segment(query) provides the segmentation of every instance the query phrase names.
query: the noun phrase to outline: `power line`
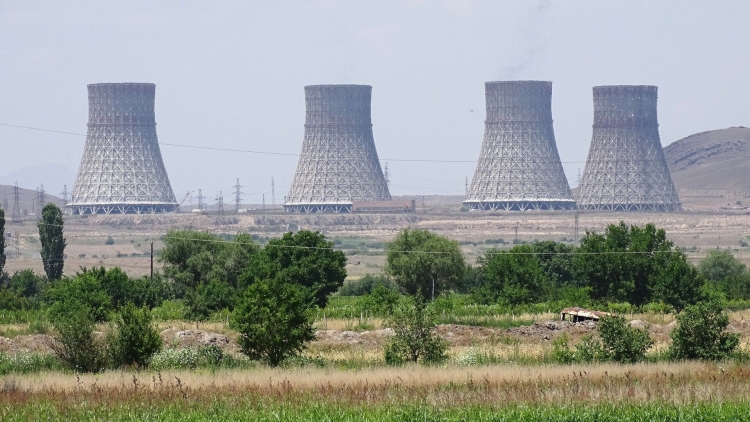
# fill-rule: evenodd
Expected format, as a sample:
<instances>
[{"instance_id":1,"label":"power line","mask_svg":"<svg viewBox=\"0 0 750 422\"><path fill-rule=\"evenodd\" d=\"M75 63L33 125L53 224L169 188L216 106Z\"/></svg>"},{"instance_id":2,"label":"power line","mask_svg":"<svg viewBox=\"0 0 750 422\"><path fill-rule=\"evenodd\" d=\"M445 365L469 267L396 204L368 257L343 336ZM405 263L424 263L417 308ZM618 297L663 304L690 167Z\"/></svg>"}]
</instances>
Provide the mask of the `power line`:
<instances>
[{"instance_id":1,"label":"power line","mask_svg":"<svg viewBox=\"0 0 750 422\"><path fill-rule=\"evenodd\" d=\"M299 157L301 154L293 153L288 153L272 151L252 150L229 148L213 147L172 143L160 142L159 145L185 148L228 152L247 153L265 155ZM410 162L441 163L465 163L476 164L478 160L458 160L436 159L412 159L381 157L378 161ZM0 123L0 126L54 133L76 136L86 137L88 135L64 131L39 128L12 124ZM593 161L585 160L587 161L560 161L564 164L577 164L591 162ZM732 155L732 158L750 157L750 155ZM661 159L652 159L659 162ZM604 160L608 162L616 160Z\"/></svg>"}]
</instances>

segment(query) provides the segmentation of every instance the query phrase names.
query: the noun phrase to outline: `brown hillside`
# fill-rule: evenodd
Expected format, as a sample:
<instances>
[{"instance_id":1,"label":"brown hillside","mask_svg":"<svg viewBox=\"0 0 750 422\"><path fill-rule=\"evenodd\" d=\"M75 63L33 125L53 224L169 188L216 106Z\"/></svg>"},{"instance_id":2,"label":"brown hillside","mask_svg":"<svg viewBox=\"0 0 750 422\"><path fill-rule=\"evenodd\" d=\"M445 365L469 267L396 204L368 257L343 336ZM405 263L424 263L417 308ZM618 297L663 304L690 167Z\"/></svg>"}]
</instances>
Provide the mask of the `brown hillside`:
<instances>
[{"instance_id":1,"label":"brown hillside","mask_svg":"<svg viewBox=\"0 0 750 422\"><path fill-rule=\"evenodd\" d=\"M750 191L750 128L739 127L704 132L692 135L677 141L664 148L665 157L669 166L674 183L678 189L698 190Z\"/></svg>"}]
</instances>

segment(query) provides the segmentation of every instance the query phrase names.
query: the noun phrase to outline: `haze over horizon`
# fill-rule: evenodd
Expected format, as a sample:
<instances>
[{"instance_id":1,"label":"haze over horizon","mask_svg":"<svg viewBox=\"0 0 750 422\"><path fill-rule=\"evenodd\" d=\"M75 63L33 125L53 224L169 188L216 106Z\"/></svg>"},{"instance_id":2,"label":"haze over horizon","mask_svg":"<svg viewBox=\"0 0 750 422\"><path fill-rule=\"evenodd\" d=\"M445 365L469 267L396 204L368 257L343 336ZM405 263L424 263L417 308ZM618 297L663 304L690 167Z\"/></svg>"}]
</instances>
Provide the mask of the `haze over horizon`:
<instances>
[{"instance_id":1,"label":"haze over horizon","mask_svg":"<svg viewBox=\"0 0 750 422\"><path fill-rule=\"evenodd\" d=\"M464 177L472 178L482 141L484 126L484 81L537 79L553 81L552 107L557 145L571 187L575 187L578 169L583 170L591 137L593 85L644 84L659 86L659 124L663 146L697 132L750 124L750 51L749 2L736 0L713 3L693 1L518 1L492 2L461 0L267 2L224 1L207 3L161 2L36 2L4 0L0 6L0 123L85 134L88 112L86 84L108 82L150 82L156 84L156 122L162 154L177 201L200 187L210 204L221 189L227 202L237 177L244 187L244 203L271 202L271 177L275 179L277 205L288 192L298 157L183 148L171 144L298 154L301 150L305 110L303 86L315 84L372 84L372 115L375 143L382 163L388 162L392 195L464 194ZM47 162L77 172L85 137L0 126L4 160L0 175L20 174ZM42 173L35 187L43 183L54 196L72 182ZM461 163L395 161L391 159L455 160Z\"/></svg>"}]
</instances>

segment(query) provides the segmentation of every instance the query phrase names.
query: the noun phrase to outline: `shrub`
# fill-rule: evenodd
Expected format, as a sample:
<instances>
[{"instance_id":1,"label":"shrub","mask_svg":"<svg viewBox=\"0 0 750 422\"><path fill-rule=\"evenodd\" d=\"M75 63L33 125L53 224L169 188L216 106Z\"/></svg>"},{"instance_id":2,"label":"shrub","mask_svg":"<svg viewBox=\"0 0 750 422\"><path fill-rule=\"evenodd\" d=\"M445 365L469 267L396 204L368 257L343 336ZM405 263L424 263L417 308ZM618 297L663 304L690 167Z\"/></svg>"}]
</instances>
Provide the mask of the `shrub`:
<instances>
[{"instance_id":1,"label":"shrub","mask_svg":"<svg viewBox=\"0 0 750 422\"><path fill-rule=\"evenodd\" d=\"M447 341L433 333L436 323L436 316L434 310L419 299L395 308L393 316L389 323L396 333L386 344L384 350L385 359L388 364L397 365L406 362L438 363L447 359L446 352L449 346Z\"/></svg>"},{"instance_id":2,"label":"shrub","mask_svg":"<svg viewBox=\"0 0 750 422\"><path fill-rule=\"evenodd\" d=\"M78 302L70 302L63 312L59 313L52 321L56 333L49 345L58 358L71 369L78 372L99 372L105 368L107 361L106 347L102 340L94 335L94 320L91 314L91 310Z\"/></svg>"},{"instance_id":3,"label":"shrub","mask_svg":"<svg viewBox=\"0 0 750 422\"><path fill-rule=\"evenodd\" d=\"M551 360L557 363L564 364L569 364L575 361L575 353L570 349L569 344L569 339L566 333L563 334L554 339L552 342Z\"/></svg>"},{"instance_id":4,"label":"shrub","mask_svg":"<svg viewBox=\"0 0 750 422\"><path fill-rule=\"evenodd\" d=\"M627 324L624 318L616 316L603 318L599 323L598 328L599 334L602 340L603 350L602 348L604 360L611 360L620 363L634 363L644 360L646 350L651 347L654 343L646 329L641 329L632 327Z\"/></svg>"},{"instance_id":5,"label":"shrub","mask_svg":"<svg viewBox=\"0 0 750 422\"><path fill-rule=\"evenodd\" d=\"M385 275L381 274L367 274L358 280L350 280L344 283L338 291L339 296L360 296L370 294L377 286L383 286L392 291L398 292L398 285Z\"/></svg>"},{"instance_id":6,"label":"shrub","mask_svg":"<svg viewBox=\"0 0 750 422\"><path fill-rule=\"evenodd\" d=\"M670 357L675 360L692 359L720 361L730 356L739 344L739 334L723 333L729 322L728 317L720 303L716 301L710 301L699 303L688 307L677 316L678 326L670 333L673 343L670 349Z\"/></svg>"},{"instance_id":7,"label":"shrub","mask_svg":"<svg viewBox=\"0 0 750 422\"><path fill-rule=\"evenodd\" d=\"M265 360L273 367L277 366L284 360L299 353L304 347L305 343L315 338L315 332L308 312L313 301L305 288L286 280L274 279L257 281L248 288L234 312L234 320L239 333L238 342L243 353L253 360Z\"/></svg>"},{"instance_id":8,"label":"shrub","mask_svg":"<svg viewBox=\"0 0 750 422\"><path fill-rule=\"evenodd\" d=\"M115 334L111 337L110 347L113 363L117 366L131 366L146 367L150 357L162 348L162 340L151 324L151 313L146 307L139 309L132 304L128 304L122 308L116 322L117 328Z\"/></svg>"},{"instance_id":9,"label":"shrub","mask_svg":"<svg viewBox=\"0 0 750 422\"><path fill-rule=\"evenodd\" d=\"M115 244L115 242L114 238L110 235L110 237L109 235L105 241L105 245L111 245Z\"/></svg>"},{"instance_id":10,"label":"shrub","mask_svg":"<svg viewBox=\"0 0 750 422\"><path fill-rule=\"evenodd\" d=\"M381 315L389 315L392 313L394 306L398 303L400 296L392 290L383 285L379 285L363 298L363 306L374 313Z\"/></svg>"}]
</instances>

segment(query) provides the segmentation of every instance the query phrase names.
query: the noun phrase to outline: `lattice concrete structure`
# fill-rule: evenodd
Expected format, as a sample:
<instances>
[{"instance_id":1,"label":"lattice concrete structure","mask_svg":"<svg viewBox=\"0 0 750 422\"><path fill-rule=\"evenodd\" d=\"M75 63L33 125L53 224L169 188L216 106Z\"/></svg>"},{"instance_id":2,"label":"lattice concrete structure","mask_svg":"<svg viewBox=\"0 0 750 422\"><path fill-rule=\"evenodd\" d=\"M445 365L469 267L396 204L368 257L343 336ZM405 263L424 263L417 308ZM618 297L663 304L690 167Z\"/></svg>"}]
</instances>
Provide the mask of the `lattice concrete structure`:
<instances>
[{"instance_id":1,"label":"lattice concrete structure","mask_svg":"<svg viewBox=\"0 0 750 422\"><path fill-rule=\"evenodd\" d=\"M578 205L580 209L608 211L649 211L670 212L681 211L681 204L671 178L663 153L658 130L657 109L657 86L600 86L593 88L594 110L594 119L592 140L580 187Z\"/></svg>"},{"instance_id":2,"label":"lattice concrete structure","mask_svg":"<svg viewBox=\"0 0 750 422\"><path fill-rule=\"evenodd\" d=\"M538 81L501 81L485 83L486 103L485 133L478 162L464 206L470 209L514 211L537 210L570 210L576 207L570 188L561 163L554 136L551 109L552 82Z\"/></svg>"},{"instance_id":3,"label":"lattice concrete structure","mask_svg":"<svg viewBox=\"0 0 750 422\"><path fill-rule=\"evenodd\" d=\"M87 138L75 185L67 209L74 214L135 214L172 212L177 210L178 206L163 163L157 138L154 107L155 99L155 85L144 83L107 83L88 85L89 105L89 117Z\"/></svg>"},{"instance_id":4,"label":"lattice concrete structure","mask_svg":"<svg viewBox=\"0 0 750 422\"><path fill-rule=\"evenodd\" d=\"M371 119L371 87L362 85L320 85L305 87L306 113L305 131L301 154L293 181L283 209L288 212L351 212L353 202L390 200L391 198L374 143Z\"/></svg>"}]
</instances>

